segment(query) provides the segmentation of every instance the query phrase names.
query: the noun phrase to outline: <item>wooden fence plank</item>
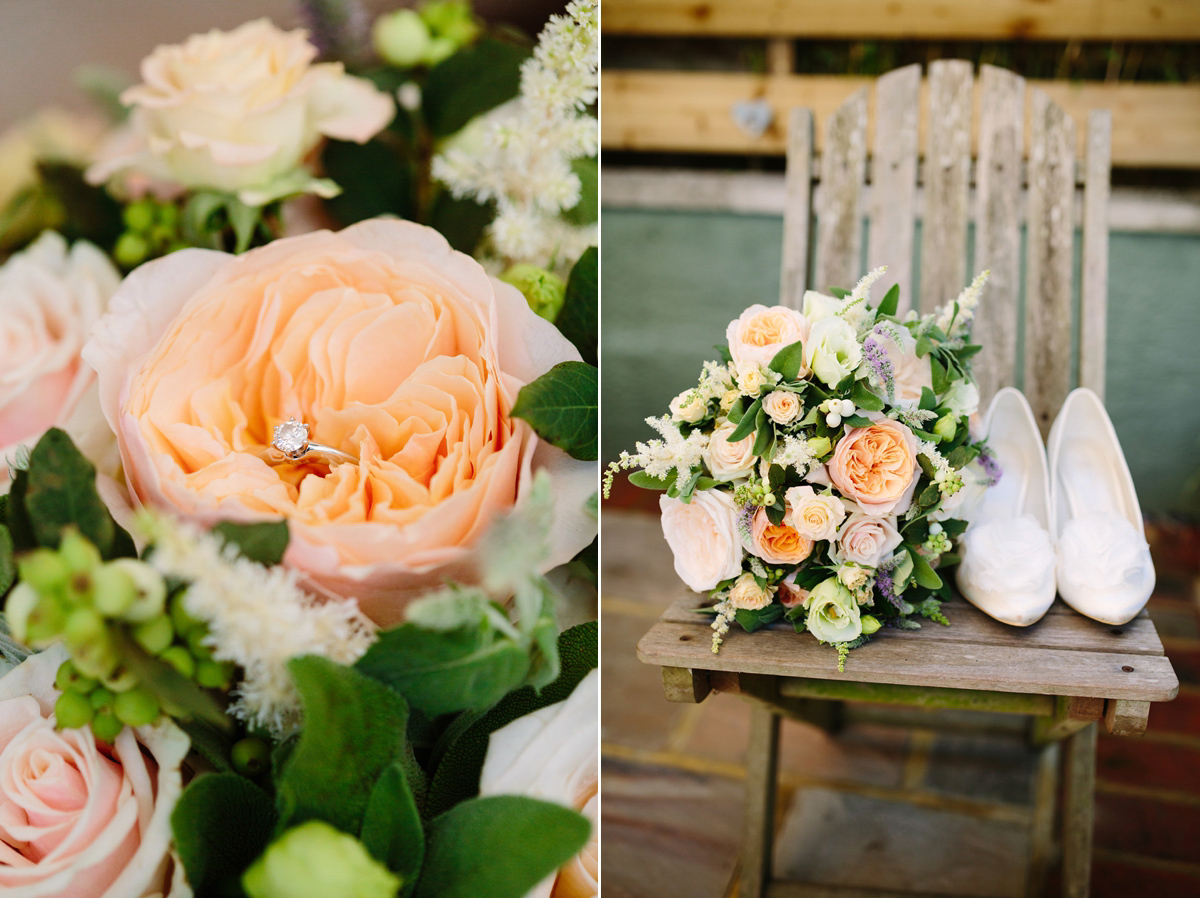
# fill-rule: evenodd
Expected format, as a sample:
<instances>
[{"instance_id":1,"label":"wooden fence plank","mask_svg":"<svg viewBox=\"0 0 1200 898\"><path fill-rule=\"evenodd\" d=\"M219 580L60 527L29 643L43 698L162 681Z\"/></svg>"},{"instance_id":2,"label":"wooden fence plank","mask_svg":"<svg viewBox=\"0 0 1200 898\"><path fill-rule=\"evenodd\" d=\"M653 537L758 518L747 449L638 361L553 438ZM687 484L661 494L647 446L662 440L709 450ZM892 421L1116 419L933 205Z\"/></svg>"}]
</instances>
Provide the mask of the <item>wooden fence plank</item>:
<instances>
[{"instance_id":1,"label":"wooden fence plank","mask_svg":"<svg viewBox=\"0 0 1200 898\"><path fill-rule=\"evenodd\" d=\"M917 304L919 312L929 313L957 295L966 284L966 247L971 151L972 107L972 64L962 60L937 60L929 66L929 123L925 135L925 209L922 228L920 282Z\"/></svg>"},{"instance_id":2,"label":"wooden fence plank","mask_svg":"<svg viewBox=\"0 0 1200 898\"><path fill-rule=\"evenodd\" d=\"M900 285L899 310L901 315L912 306L913 287L912 276L918 149L918 105L921 77L920 65L912 65L887 73L879 78L875 91L875 131L870 199L868 205L868 270L887 264L886 282Z\"/></svg>"},{"instance_id":3,"label":"wooden fence plank","mask_svg":"<svg viewBox=\"0 0 1200 898\"><path fill-rule=\"evenodd\" d=\"M784 155L786 147L786 111L798 106L811 108L816 116L817 153L822 150L823 124L849 95L860 88L873 85L874 79L851 76L801 76L779 77L727 72L657 72L607 69L601 74L601 91L605 103L600 135L605 149L655 151ZM1030 81L1027 85L1042 89L1080 123L1091 109L1110 109L1113 115L1112 164L1118 167L1200 168L1200 84L1108 84L1096 82ZM764 99L772 106L776 117L759 138L740 131L730 113L735 102ZM918 127L923 136L926 122L923 115ZM976 88L975 101L977 114L981 95Z\"/></svg>"},{"instance_id":4,"label":"wooden fence plank","mask_svg":"<svg viewBox=\"0 0 1200 898\"><path fill-rule=\"evenodd\" d=\"M825 145L829 148L822 165L820 190L817 195L817 250L813 288L826 293L831 286L851 288L860 277L862 229L862 197L867 154L867 89L861 89L852 95L826 123Z\"/></svg>"},{"instance_id":5,"label":"wooden fence plank","mask_svg":"<svg viewBox=\"0 0 1200 898\"><path fill-rule=\"evenodd\" d=\"M1029 162L1029 196L1027 220L1024 356L1025 366L1023 389L1044 438L1071 387L1071 338L1074 224L1073 220L1075 123L1041 90L1032 90L1032 132Z\"/></svg>"},{"instance_id":6,"label":"wooden fence plank","mask_svg":"<svg viewBox=\"0 0 1200 898\"><path fill-rule=\"evenodd\" d=\"M993 0L953 4L953 14L948 14L947 0L841 0L837 4L821 0L738 0L734 2L683 0L604 0L602 26L606 34L738 36L770 36L916 39L920 38L1086 40L1193 40L1200 36L1200 6L1190 0L1156 0L1152 2L1126 2L1122 0Z\"/></svg>"},{"instance_id":7,"label":"wooden fence plank","mask_svg":"<svg viewBox=\"0 0 1200 898\"><path fill-rule=\"evenodd\" d=\"M1105 392L1108 265L1108 207L1110 195L1111 142L1112 118L1109 110L1095 110L1089 114L1087 121L1087 145L1082 236L1083 246L1080 322L1080 385L1092 389L1103 400Z\"/></svg>"},{"instance_id":8,"label":"wooden fence plank","mask_svg":"<svg viewBox=\"0 0 1200 898\"><path fill-rule=\"evenodd\" d=\"M981 114L978 164L976 168L977 200L974 272L991 271L978 308L972 338L983 346L973 365L979 387L981 407L986 408L994 394L1003 386L1015 385L1019 303L1021 167L1025 110L1024 79L1008 70L984 65L980 71Z\"/></svg>"},{"instance_id":9,"label":"wooden fence plank","mask_svg":"<svg viewBox=\"0 0 1200 898\"><path fill-rule=\"evenodd\" d=\"M800 311L803 295L808 283L808 269L811 234L812 161L814 136L811 110L796 107L789 114L789 144L787 158L786 189L786 203L784 211L783 267L781 281L781 304Z\"/></svg>"}]
</instances>

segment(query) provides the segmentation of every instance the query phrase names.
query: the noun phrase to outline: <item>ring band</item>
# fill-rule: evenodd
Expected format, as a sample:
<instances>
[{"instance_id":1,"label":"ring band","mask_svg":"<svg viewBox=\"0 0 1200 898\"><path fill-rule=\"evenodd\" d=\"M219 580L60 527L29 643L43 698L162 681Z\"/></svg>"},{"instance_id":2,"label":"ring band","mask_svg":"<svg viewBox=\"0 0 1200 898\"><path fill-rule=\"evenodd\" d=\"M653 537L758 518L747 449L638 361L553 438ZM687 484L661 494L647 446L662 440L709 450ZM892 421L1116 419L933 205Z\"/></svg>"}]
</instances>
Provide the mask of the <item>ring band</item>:
<instances>
[{"instance_id":1,"label":"ring band","mask_svg":"<svg viewBox=\"0 0 1200 898\"><path fill-rule=\"evenodd\" d=\"M342 463L358 463L359 459L354 455L326 445L308 440L309 426L293 417L289 417L288 421L275 426L271 445L267 451L268 460L276 463L287 462L296 463L321 462L331 466Z\"/></svg>"}]
</instances>

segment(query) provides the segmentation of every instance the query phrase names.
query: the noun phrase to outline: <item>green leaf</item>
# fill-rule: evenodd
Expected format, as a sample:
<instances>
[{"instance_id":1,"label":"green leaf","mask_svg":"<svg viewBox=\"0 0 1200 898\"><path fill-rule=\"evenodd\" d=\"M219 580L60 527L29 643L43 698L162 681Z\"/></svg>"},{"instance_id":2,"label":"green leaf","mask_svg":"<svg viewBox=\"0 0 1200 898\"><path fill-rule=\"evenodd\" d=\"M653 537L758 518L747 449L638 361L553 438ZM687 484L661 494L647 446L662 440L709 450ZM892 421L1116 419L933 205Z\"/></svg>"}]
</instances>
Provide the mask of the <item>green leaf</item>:
<instances>
[{"instance_id":1,"label":"green leaf","mask_svg":"<svg viewBox=\"0 0 1200 898\"><path fill-rule=\"evenodd\" d=\"M781 618L785 610L783 606L774 603L759 611L753 611L742 609L736 611L736 621L747 633L752 633Z\"/></svg>"},{"instance_id":2,"label":"green leaf","mask_svg":"<svg viewBox=\"0 0 1200 898\"><path fill-rule=\"evenodd\" d=\"M598 251L596 247L589 247L574 265L568 279L563 305L555 321L556 326L578 349L584 362L595 366L597 361L598 301Z\"/></svg>"},{"instance_id":3,"label":"green leaf","mask_svg":"<svg viewBox=\"0 0 1200 898\"><path fill-rule=\"evenodd\" d=\"M858 379L852 386L850 398L856 407L868 411L882 411L885 406L885 402L871 390L866 382Z\"/></svg>"},{"instance_id":4,"label":"green leaf","mask_svg":"<svg viewBox=\"0 0 1200 898\"><path fill-rule=\"evenodd\" d=\"M950 465L957 469L961 469L978 455L978 449L974 446L966 446L960 445L950 452L947 456L947 460Z\"/></svg>"},{"instance_id":5,"label":"green leaf","mask_svg":"<svg viewBox=\"0 0 1200 898\"><path fill-rule=\"evenodd\" d=\"M760 408L756 417L757 425L757 435L752 448L754 455L761 457L769 457L768 450L774 442L775 438L774 427L766 414L765 410Z\"/></svg>"},{"instance_id":6,"label":"green leaf","mask_svg":"<svg viewBox=\"0 0 1200 898\"><path fill-rule=\"evenodd\" d=\"M446 137L458 131L474 117L492 109L515 97L520 89L520 66L529 55L527 48L489 38L485 38L442 61L429 72L423 89L422 106L428 127L435 137Z\"/></svg>"},{"instance_id":7,"label":"green leaf","mask_svg":"<svg viewBox=\"0 0 1200 898\"><path fill-rule=\"evenodd\" d=\"M175 722L187 735L191 743L191 750L201 756L219 772L234 772L231 756L233 741L228 736L216 727L198 718L175 718Z\"/></svg>"},{"instance_id":8,"label":"green leaf","mask_svg":"<svg viewBox=\"0 0 1200 898\"><path fill-rule=\"evenodd\" d=\"M184 206L181 222L181 231L185 242L192 246L216 249L222 249L219 231L210 220L223 208L228 198L226 194L204 190L193 193Z\"/></svg>"},{"instance_id":9,"label":"green leaf","mask_svg":"<svg viewBox=\"0 0 1200 898\"><path fill-rule=\"evenodd\" d=\"M124 228L121 205L112 198L104 187L91 185L86 182L83 171L69 164L39 162L38 167L41 183L56 203L67 212L62 221L55 223L55 227L69 243L83 238L106 250L111 250Z\"/></svg>"},{"instance_id":10,"label":"green leaf","mask_svg":"<svg viewBox=\"0 0 1200 898\"><path fill-rule=\"evenodd\" d=\"M492 203L482 204L468 198L456 199L447 191L440 191L434 201L430 216L430 224L444 236L455 250L473 256L488 224L494 219L496 210Z\"/></svg>"},{"instance_id":11,"label":"green leaf","mask_svg":"<svg viewBox=\"0 0 1200 898\"><path fill-rule=\"evenodd\" d=\"M518 718L546 706L566 699L588 672L596 667L598 654L598 622L591 621L566 630L558 636L558 649L560 660L560 674L554 682L539 692L527 685L506 696L485 714L468 722L446 738L446 745L437 755L437 765L430 784L426 810L429 815L435 815L476 794L490 734Z\"/></svg>"},{"instance_id":12,"label":"green leaf","mask_svg":"<svg viewBox=\"0 0 1200 898\"><path fill-rule=\"evenodd\" d=\"M935 409L937 404L937 398L935 393L928 387L922 387L922 392L918 407L921 410L931 411Z\"/></svg>"},{"instance_id":13,"label":"green leaf","mask_svg":"<svg viewBox=\"0 0 1200 898\"><path fill-rule=\"evenodd\" d=\"M32 524L34 535L41 546L57 548L63 527L73 525L98 548L104 559L137 555L132 540L115 522L95 488L95 468L79 451L65 432L57 428L51 428L40 439L31 452L24 506Z\"/></svg>"},{"instance_id":14,"label":"green leaf","mask_svg":"<svg viewBox=\"0 0 1200 898\"><path fill-rule=\"evenodd\" d=\"M727 442L736 443L747 437L756 430L758 423L758 417L762 410L762 404L761 399L756 399L746 411L734 431L726 438Z\"/></svg>"},{"instance_id":15,"label":"green leaf","mask_svg":"<svg viewBox=\"0 0 1200 898\"><path fill-rule=\"evenodd\" d=\"M828 288L829 294L838 299L843 299L849 296L852 292L852 290L840 287L832 286Z\"/></svg>"},{"instance_id":16,"label":"green leaf","mask_svg":"<svg viewBox=\"0 0 1200 898\"><path fill-rule=\"evenodd\" d=\"M633 485L645 489L663 491L668 489L675 479L673 475L666 478L661 478L653 477L645 472L639 470L631 472L628 476L628 481Z\"/></svg>"},{"instance_id":17,"label":"green leaf","mask_svg":"<svg viewBox=\"0 0 1200 898\"><path fill-rule=\"evenodd\" d=\"M384 215L393 215L406 219L416 218L416 171L412 162L384 140L378 138L364 143L329 140L322 152L321 161L325 174L342 188L341 194L325 201L325 206L337 221L343 226Z\"/></svg>"},{"instance_id":18,"label":"green leaf","mask_svg":"<svg viewBox=\"0 0 1200 898\"><path fill-rule=\"evenodd\" d=\"M932 386L933 392L937 395L943 395L950 388L950 381L948 375L946 366L941 362L936 355L930 355L930 362L932 378Z\"/></svg>"},{"instance_id":19,"label":"green leaf","mask_svg":"<svg viewBox=\"0 0 1200 898\"><path fill-rule=\"evenodd\" d=\"M894 316L897 314L899 298L899 284L894 284L887 292L878 306L877 314L880 316Z\"/></svg>"},{"instance_id":20,"label":"green leaf","mask_svg":"<svg viewBox=\"0 0 1200 898\"><path fill-rule=\"evenodd\" d=\"M424 630L409 623L381 633L379 639L355 665L364 674L386 684L407 698L412 706L432 716L445 713L488 708L522 683L529 669L530 661L528 651L509 638L482 626L439 632Z\"/></svg>"},{"instance_id":21,"label":"green leaf","mask_svg":"<svg viewBox=\"0 0 1200 898\"><path fill-rule=\"evenodd\" d=\"M384 770L370 793L359 838L370 854L400 876L405 884L402 895L410 893L416 884L424 858L425 844L424 827L412 791L409 787L403 768L398 764L393 764Z\"/></svg>"},{"instance_id":22,"label":"green leaf","mask_svg":"<svg viewBox=\"0 0 1200 898\"><path fill-rule=\"evenodd\" d=\"M188 881L197 895L224 897L244 895L240 882L241 875L269 844L276 821L276 812L268 795L248 780L234 773L210 773L199 776L184 790L171 814L171 824L176 848L186 870Z\"/></svg>"},{"instance_id":23,"label":"green leaf","mask_svg":"<svg viewBox=\"0 0 1200 898\"><path fill-rule=\"evenodd\" d=\"M853 427L868 427L872 426L874 422L872 420L861 415L852 415L847 417L843 418L842 423Z\"/></svg>"},{"instance_id":24,"label":"green leaf","mask_svg":"<svg viewBox=\"0 0 1200 898\"><path fill-rule=\"evenodd\" d=\"M598 160L595 156L572 160L571 169L580 180L581 186L580 200L574 207L562 213L562 217L570 223L579 226L590 224L598 220L599 203Z\"/></svg>"},{"instance_id":25,"label":"green leaf","mask_svg":"<svg viewBox=\"0 0 1200 898\"><path fill-rule=\"evenodd\" d=\"M242 523L231 521L221 521L212 529L227 543L233 544L241 555L260 564L269 566L280 564L288 546L289 536L287 521L283 519L274 522Z\"/></svg>"},{"instance_id":26,"label":"green leaf","mask_svg":"<svg viewBox=\"0 0 1200 898\"><path fill-rule=\"evenodd\" d=\"M314 655L294 658L287 664L304 707L304 729L277 779L276 803L280 816L278 832L315 818L325 821L352 835L360 832L373 788L384 770L403 757L408 710L405 700L391 689L356 670Z\"/></svg>"},{"instance_id":27,"label":"green leaf","mask_svg":"<svg viewBox=\"0 0 1200 898\"><path fill-rule=\"evenodd\" d=\"M769 365L770 370L778 372L785 383L796 380L803 365L803 346L802 341L797 341L786 346L775 354Z\"/></svg>"},{"instance_id":28,"label":"green leaf","mask_svg":"<svg viewBox=\"0 0 1200 898\"><path fill-rule=\"evenodd\" d=\"M913 563L913 572L917 585L929 589L939 589L942 585L942 580L925 559L913 546L909 546L909 555Z\"/></svg>"},{"instance_id":29,"label":"green leaf","mask_svg":"<svg viewBox=\"0 0 1200 898\"><path fill-rule=\"evenodd\" d=\"M739 397L731 406L727 414L727 419L735 425L739 424L744 417L746 409L743 398Z\"/></svg>"},{"instance_id":30,"label":"green leaf","mask_svg":"<svg viewBox=\"0 0 1200 898\"><path fill-rule=\"evenodd\" d=\"M922 334L916 341L915 353L919 357L923 357L929 354L935 347L933 340L927 335Z\"/></svg>"},{"instance_id":31,"label":"green leaf","mask_svg":"<svg viewBox=\"0 0 1200 898\"><path fill-rule=\"evenodd\" d=\"M968 527L968 521L961 519L945 519L940 522L946 535L952 539L962 535Z\"/></svg>"},{"instance_id":32,"label":"green leaf","mask_svg":"<svg viewBox=\"0 0 1200 898\"><path fill-rule=\"evenodd\" d=\"M535 885L575 855L584 846L590 833L590 824L580 815L560 805L515 795L501 795L468 800L431 821L427 833L427 851L422 874L414 898L523 898Z\"/></svg>"},{"instance_id":33,"label":"green leaf","mask_svg":"<svg viewBox=\"0 0 1200 898\"><path fill-rule=\"evenodd\" d=\"M510 415L527 420L540 436L577 459L591 461L598 458L598 372L596 368L583 362L567 361L558 364L531 383L521 388Z\"/></svg>"},{"instance_id":34,"label":"green leaf","mask_svg":"<svg viewBox=\"0 0 1200 898\"><path fill-rule=\"evenodd\" d=\"M234 231L236 241L234 253L239 255L247 250L250 246L257 228L262 218L262 206L250 206L233 197L226 202L226 208L229 221Z\"/></svg>"},{"instance_id":35,"label":"green leaf","mask_svg":"<svg viewBox=\"0 0 1200 898\"><path fill-rule=\"evenodd\" d=\"M16 571L13 554L14 550L13 541L7 526L0 522L0 596L4 595L12 585L16 576Z\"/></svg>"},{"instance_id":36,"label":"green leaf","mask_svg":"<svg viewBox=\"0 0 1200 898\"><path fill-rule=\"evenodd\" d=\"M983 345L967 344L955 350L955 354L960 361L968 359L982 351Z\"/></svg>"}]
</instances>

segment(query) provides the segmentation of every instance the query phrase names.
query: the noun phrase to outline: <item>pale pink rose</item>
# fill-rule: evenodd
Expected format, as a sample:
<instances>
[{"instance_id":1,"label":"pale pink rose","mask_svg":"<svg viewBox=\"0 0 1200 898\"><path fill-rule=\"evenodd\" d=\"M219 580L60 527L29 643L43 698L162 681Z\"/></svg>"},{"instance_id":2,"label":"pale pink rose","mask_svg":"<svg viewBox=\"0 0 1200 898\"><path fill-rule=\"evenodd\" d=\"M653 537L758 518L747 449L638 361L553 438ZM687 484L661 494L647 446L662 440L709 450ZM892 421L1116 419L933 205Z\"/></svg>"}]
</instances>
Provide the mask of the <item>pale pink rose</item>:
<instances>
[{"instance_id":1,"label":"pale pink rose","mask_svg":"<svg viewBox=\"0 0 1200 898\"><path fill-rule=\"evenodd\" d=\"M67 655L60 646L32 656L0 680L0 893L10 898L135 898L152 895L190 896L180 865L170 857L170 815L182 790L181 764L189 749L189 739L172 722L122 731L111 746L96 741L89 728L56 731L52 712L58 693L53 684L58 667Z\"/></svg>"},{"instance_id":2,"label":"pale pink rose","mask_svg":"<svg viewBox=\"0 0 1200 898\"><path fill-rule=\"evenodd\" d=\"M787 522L801 535L812 541L832 540L836 534L839 526L846 515L845 506L832 494L818 495L813 487L804 485L790 488L786 491Z\"/></svg>"},{"instance_id":3,"label":"pale pink rose","mask_svg":"<svg viewBox=\"0 0 1200 898\"><path fill-rule=\"evenodd\" d=\"M720 481L727 482L748 476L754 468L756 457L753 452L754 438L753 433L736 442L730 442L728 438L733 434L737 425L726 421L714 429L707 447L703 453L703 458L713 478Z\"/></svg>"},{"instance_id":4,"label":"pale pink rose","mask_svg":"<svg viewBox=\"0 0 1200 898\"><path fill-rule=\"evenodd\" d=\"M788 608L806 604L810 594L809 590L798 587L795 583L797 572L793 572L778 584L776 596L783 605Z\"/></svg>"},{"instance_id":5,"label":"pale pink rose","mask_svg":"<svg viewBox=\"0 0 1200 898\"><path fill-rule=\"evenodd\" d=\"M689 504L665 495L660 496L661 524L664 536L673 553L676 573L687 586L697 592L714 589L718 583L736 576L741 570L743 551L737 528L738 509L730 493L723 490L696 490Z\"/></svg>"},{"instance_id":6,"label":"pale pink rose","mask_svg":"<svg viewBox=\"0 0 1200 898\"><path fill-rule=\"evenodd\" d=\"M785 426L797 420L803 410L803 404L797 394L784 390L774 390L762 399L762 406L767 415L776 423Z\"/></svg>"},{"instance_id":7,"label":"pale pink rose","mask_svg":"<svg viewBox=\"0 0 1200 898\"><path fill-rule=\"evenodd\" d=\"M831 553L831 558L839 564L849 562L874 568L901 543L902 538L895 526L895 518L854 512L846 519L837 536L836 544Z\"/></svg>"},{"instance_id":8,"label":"pale pink rose","mask_svg":"<svg viewBox=\"0 0 1200 898\"><path fill-rule=\"evenodd\" d=\"M752 519L749 543L746 547L748 551L770 564L798 564L811 554L813 546L812 541L800 533L785 521L777 525L770 522L766 509L760 508Z\"/></svg>"},{"instance_id":9,"label":"pale pink rose","mask_svg":"<svg viewBox=\"0 0 1200 898\"><path fill-rule=\"evenodd\" d=\"M874 338L889 360L893 374L894 388L893 398L897 406L913 409L919 404L924 387L932 389L932 374L929 355L918 357L916 353L916 340L907 328L897 326L876 332Z\"/></svg>"},{"instance_id":10,"label":"pale pink rose","mask_svg":"<svg viewBox=\"0 0 1200 898\"><path fill-rule=\"evenodd\" d=\"M749 360L766 367L780 350L798 341L806 340L808 335L808 320L798 311L782 306L765 307L759 303L749 307L727 327L727 338L730 354L735 364ZM807 374L805 369L800 376Z\"/></svg>"},{"instance_id":11,"label":"pale pink rose","mask_svg":"<svg viewBox=\"0 0 1200 898\"><path fill-rule=\"evenodd\" d=\"M80 353L91 329L120 283L120 276L105 255L92 245L81 241L70 248L59 234L47 231L27 249L12 256L0 269L0 493L6 489L9 465L21 445L31 448L49 427L65 428L84 452L103 468L112 451L113 437L99 410L93 369L81 362Z\"/></svg>"},{"instance_id":12,"label":"pale pink rose","mask_svg":"<svg viewBox=\"0 0 1200 898\"><path fill-rule=\"evenodd\" d=\"M203 250L184 250L142 266L127 278L83 353L98 373L102 409L118 436L127 481L136 500L208 524L224 518L253 521L288 517L292 539L284 562L307 573L314 587L358 599L364 612L382 626L399 620L408 597L450 579L473 581L478 575L476 545L493 520L528 494L535 471L546 471L552 479L555 517L547 569L569 559L592 540L596 525L583 506L596 488L596 468L540 440L526 422L508 415L520 388L560 362L580 357L556 328L533 313L517 289L489 278L474 259L453 251L438 232L409 222L373 220L342 230L283 239L239 257ZM273 464L262 456L277 424L292 416L311 425L310 439L357 455L359 464Z\"/></svg>"},{"instance_id":13,"label":"pale pink rose","mask_svg":"<svg viewBox=\"0 0 1200 898\"><path fill-rule=\"evenodd\" d=\"M879 516L902 513L908 508L917 479L917 441L911 430L902 423L889 419L882 419L868 427L851 428L839 441L832 457L827 463L828 474L836 487L847 497L857 502L866 514Z\"/></svg>"}]
</instances>

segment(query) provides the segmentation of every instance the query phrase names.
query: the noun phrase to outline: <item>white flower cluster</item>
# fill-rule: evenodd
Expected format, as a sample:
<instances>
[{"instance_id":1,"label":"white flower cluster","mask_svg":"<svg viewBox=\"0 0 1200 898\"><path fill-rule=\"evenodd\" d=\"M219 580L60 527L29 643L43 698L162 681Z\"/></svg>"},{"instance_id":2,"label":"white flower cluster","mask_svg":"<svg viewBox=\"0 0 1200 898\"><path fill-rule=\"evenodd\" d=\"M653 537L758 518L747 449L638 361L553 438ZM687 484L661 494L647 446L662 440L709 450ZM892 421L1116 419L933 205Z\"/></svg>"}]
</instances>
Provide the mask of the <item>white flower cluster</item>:
<instances>
[{"instance_id":1,"label":"white flower cluster","mask_svg":"<svg viewBox=\"0 0 1200 898\"><path fill-rule=\"evenodd\" d=\"M145 514L137 522L142 535L155 546L147 561L164 576L190 583L183 600L187 612L210 627L205 642L216 660L233 662L244 670L244 679L235 689L230 713L254 726L266 727L276 737L287 736L302 723L300 700L287 668L287 661L300 655L317 654L342 664L353 664L375 640L376 626L362 614L352 600L322 602L299 588L296 572L280 567L266 567L240 556L234 547L197 527L161 516Z\"/></svg>"},{"instance_id":2,"label":"white flower cluster","mask_svg":"<svg viewBox=\"0 0 1200 898\"><path fill-rule=\"evenodd\" d=\"M960 294L956 299L942 307L936 320L937 326L950 338L964 336L969 330L982 294L982 290L990 274L990 270L984 270Z\"/></svg>"},{"instance_id":3,"label":"white flower cluster","mask_svg":"<svg viewBox=\"0 0 1200 898\"><path fill-rule=\"evenodd\" d=\"M789 434L784 437L782 446L777 446L771 463L786 468L794 468L797 474L803 477L813 465L815 458L813 451L804 437Z\"/></svg>"},{"instance_id":4,"label":"white flower cluster","mask_svg":"<svg viewBox=\"0 0 1200 898\"><path fill-rule=\"evenodd\" d=\"M928 459L935 469L933 479L942 494L946 496L951 496L964 486L962 476L938 450L934 443L921 440L918 444L920 453Z\"/></svg>"},{"instance_id":5,"label":"white flower cluster","mask_svg":"<svg viewBox=\"0 0 1200 898\"><path fill-rule=\"evenodd\" d=\"M494 252L511 263L527 262L546 267L567 268L595 239L595 225L577 227L561 219L560 213L578 204L582 184L570 166L574 159L595 156L599 147L597 121L585 111L596 99L598 83L598 5L596 0L575 0L566 7L567 16L551 16L532 57L522 66L520 96L470 123L433 161L432 176L444 183L455 197L496 202L498 214L488 230Z\"/></svg>"},{"instance_id":6,"label":"white flower cluster","mask_svg":"<svg viewBox=\"0 0 1200 898\"><path fill-rule=\"evenodd\" d=\"M677 486L682 489L691 475L692 469L700 463L704 452L708 445L709 437L696 429L685 438L678 425L672 422L670 416L654 417L646 418L646 423L660 433L663 439L636 443L634 453L623 451L618 461L611 464L605 476L604 497L608 497L615 472L632 468L641 468L651 477L664 479L675 469Z\"/></svg>"}]
</instances>

